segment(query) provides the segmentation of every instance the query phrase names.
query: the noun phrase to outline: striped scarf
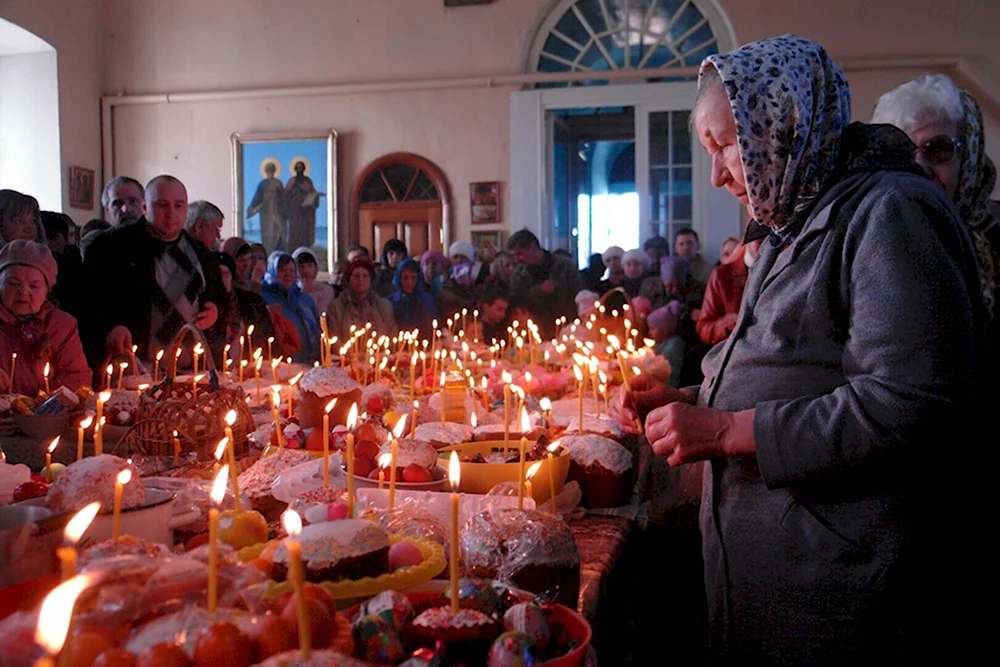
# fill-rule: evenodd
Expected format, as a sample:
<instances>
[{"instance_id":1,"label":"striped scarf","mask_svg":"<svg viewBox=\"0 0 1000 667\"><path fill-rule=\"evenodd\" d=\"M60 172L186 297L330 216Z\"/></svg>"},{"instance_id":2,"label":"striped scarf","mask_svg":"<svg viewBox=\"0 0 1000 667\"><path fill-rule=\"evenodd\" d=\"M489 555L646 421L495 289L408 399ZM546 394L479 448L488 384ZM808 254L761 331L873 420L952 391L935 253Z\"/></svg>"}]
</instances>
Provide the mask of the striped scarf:
<instances>
[{"instance_id":1,"label":"striped scarf","mask_svg":"<svg viewBox=\"0 0 1000 667\"><path fill-rule=\"evenodd\" d=\"M150 349L160 349L170 342L184 323L193 323L199 311L198 300L205 286L204 275L197 255L187 237L183 234L176 242L160 243L154 256L156 291L153 299L150 326Z\"/></svg>"}]
</instances>

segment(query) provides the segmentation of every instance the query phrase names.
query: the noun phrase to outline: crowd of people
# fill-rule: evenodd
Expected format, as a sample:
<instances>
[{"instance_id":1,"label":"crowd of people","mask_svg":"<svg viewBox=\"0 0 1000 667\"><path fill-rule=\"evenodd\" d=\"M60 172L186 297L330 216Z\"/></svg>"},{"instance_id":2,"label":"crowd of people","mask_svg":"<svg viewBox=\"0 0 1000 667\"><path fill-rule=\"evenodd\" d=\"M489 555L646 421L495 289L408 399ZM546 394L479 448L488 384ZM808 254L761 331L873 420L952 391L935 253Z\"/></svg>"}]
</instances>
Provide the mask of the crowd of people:
<instances>
[{"instance_id":1,"label":"crowd of people","mask_svg":"<svg viewBox=\"0 0 1000 667\"><path fill-rule=\"evenodd\" d=\"M928 606L910 603L915 588L946 594L951 579L928 581L927 554L951 569L940 527L928 524L919 468L938 457L953 424L972 424L987 374L996 364L998 237L994 166L985 155L983 116L974 98L939 73L920 77L882 95L871 124L851 123L850 95L844 75L819 44L786 35L706 59L699 80L693 127L711 160L713 185L725 188L747 208L750 221L743 239L726 239L718 266L705 261L693 229L647 240L641 249L608 248L581 271L566 252L545 250L527 228L511 234L504 251L485 257L464 240L413 258L402 240L386 241L377 263L368 248L354 245L334 268L330 284L318 280L316 255L308 246L286 253L221 235L224 214L208 201L189 202L185 184L166 174L143 185L129 177L112 178L101 195L107 221L93 221L79 230L63 213L42 212L33 196L0 189L0 391L36 393L47 364L54 384L83 385L111 358L135 355L148 362L189 322L203 331L217 358L253 324L261 339L274 337L276 353L308 364L320 359L320 330L345 341L353 328L367 326L391 336L400 330L419 330L423 336L459 311L479 311L473 338L503 340L510 321L533 319L545 340L559 336L558 323L588 318L612 295L670 364L669 378L639 377L613 401L612 415L629 429L640 419L653 450L674 469L685 464L704 478L700 518L712 651L752 663L840 664L860 656L873 660L921 643L914 631Z\"/></svg>"}]
</instances>

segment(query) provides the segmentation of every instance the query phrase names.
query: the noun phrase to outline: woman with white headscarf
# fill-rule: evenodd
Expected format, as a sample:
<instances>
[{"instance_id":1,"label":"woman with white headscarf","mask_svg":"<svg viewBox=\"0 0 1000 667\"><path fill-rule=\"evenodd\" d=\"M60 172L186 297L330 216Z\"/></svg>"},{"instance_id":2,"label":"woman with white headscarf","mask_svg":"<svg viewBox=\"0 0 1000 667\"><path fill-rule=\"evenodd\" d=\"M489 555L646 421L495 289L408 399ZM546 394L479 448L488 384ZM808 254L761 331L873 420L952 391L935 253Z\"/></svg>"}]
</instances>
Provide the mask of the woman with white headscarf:
<instances>
[{"instance_id":1,"label":"woman with white headscarf","mask_svg":"<svg viewBox=\"0 0 1000 667\"><path fill-rule=\"evenodd\" d=\"M712 660L727 664L908 664L938 637L915 633L920 621L950 622L963 610L943 602L962 561L949 546L974 534L958 532L970 510L964 502L947 523L933 518L951 479L935 478L935 500L928 497L926 466L966 423L977 388L976 365L980 352L978 279L971 244L951 203L912 160L912 145L902 132L888 126L850 125L850 94L843 74L820 45L788 34L705 59L693 116L697 136L711 158L713 186L723 187L744 204L753 220L748 240L766 237L747 283L742 307L732 335L704 358L702 386L674 389L637 378L632 384L636 402L619 396L612 412L626 425L637 407L653 450L674 467L705 461L700 514Z\"/></svg>"}]
</instances>

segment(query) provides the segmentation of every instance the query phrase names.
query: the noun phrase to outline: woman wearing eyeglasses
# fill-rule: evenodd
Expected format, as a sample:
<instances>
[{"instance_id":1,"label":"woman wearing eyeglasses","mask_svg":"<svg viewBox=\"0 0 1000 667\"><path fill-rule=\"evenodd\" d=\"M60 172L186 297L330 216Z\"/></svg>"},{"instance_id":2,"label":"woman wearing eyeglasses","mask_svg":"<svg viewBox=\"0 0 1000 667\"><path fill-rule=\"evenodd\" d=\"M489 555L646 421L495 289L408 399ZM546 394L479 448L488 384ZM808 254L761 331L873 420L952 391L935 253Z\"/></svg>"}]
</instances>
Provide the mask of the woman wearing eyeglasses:
<instances>
[{"instance_id":1,"label":"woman wearing eyeglasses","mask_svg":"<svg viewBox=\"0 0 1000 667\"><path fill-rule=\"evenodd\" d=\"M981 110L973 97L965 91L959 90L949 78L941 74L919 76L883 94L876 106L871 122L892 124L903 130L916 145L914 159L945 191L955 203L975 245L984 304L990 317L989 339L993 350L994 365L998 356L1000 332L997 309L1000 293L996 287L1000 266L1000 227L991 211L989 198L996 182L996 170L985 152L984 124Z\"/></svg>"}]
</instances>

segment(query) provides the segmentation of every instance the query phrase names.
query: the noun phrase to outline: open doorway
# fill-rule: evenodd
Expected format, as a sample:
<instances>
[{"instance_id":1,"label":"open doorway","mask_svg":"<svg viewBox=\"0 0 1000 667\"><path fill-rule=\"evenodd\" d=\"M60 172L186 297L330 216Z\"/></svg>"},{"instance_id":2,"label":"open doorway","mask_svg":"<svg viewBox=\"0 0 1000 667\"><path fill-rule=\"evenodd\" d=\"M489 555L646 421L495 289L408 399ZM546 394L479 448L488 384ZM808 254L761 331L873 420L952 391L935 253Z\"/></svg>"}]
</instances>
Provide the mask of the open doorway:
<instances>
[{"instance_id":1,"label":"open doorway","mask_svg":"<svg viewBox=\"0 0 1000 667\"><path fill-rule=\"evenodd\" d=\"M633 107L598 107L548 110L553 128L552 169L552 215L556 247L562 247L575 256L581 268L585 268L591 253L601 253L610 246L637 247L640 235L639 206L635 180L635 127Z\"/></svg>"},{"instance_id":2,"label":"open doorway","mask_svg":"<svg viewBox=\"0 0 1000 667\"><path fill-rule=\"evenodd\" d=\"M35 197L43 210L61 211L63 207L60 147L57 54L53 47L31 32L0 18L0 91L4 91L0 106L0 184L5 188L17 190Z\"/></svg>"}]
</instances>

